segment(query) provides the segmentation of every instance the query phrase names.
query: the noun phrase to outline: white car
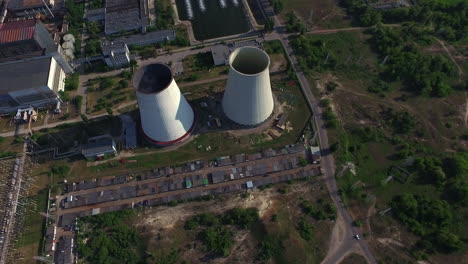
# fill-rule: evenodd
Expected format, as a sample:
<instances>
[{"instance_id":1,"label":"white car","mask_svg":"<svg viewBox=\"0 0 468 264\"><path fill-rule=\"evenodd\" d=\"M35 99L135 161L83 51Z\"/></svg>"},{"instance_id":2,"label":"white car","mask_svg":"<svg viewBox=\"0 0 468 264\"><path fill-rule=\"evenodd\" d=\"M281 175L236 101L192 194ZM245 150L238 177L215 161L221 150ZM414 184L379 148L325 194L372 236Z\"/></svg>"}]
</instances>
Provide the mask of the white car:
<instances>
[{"instance_id":1,"label":"white car","mask_svg":"<svg viewBox=\"0 0 468 264\"><path fill-rule=\"evenodd\" d=\"M354 238L357 240L360 240L360 236L357 234L355 236L354 234Z\"/></svg>"}]
</instances>

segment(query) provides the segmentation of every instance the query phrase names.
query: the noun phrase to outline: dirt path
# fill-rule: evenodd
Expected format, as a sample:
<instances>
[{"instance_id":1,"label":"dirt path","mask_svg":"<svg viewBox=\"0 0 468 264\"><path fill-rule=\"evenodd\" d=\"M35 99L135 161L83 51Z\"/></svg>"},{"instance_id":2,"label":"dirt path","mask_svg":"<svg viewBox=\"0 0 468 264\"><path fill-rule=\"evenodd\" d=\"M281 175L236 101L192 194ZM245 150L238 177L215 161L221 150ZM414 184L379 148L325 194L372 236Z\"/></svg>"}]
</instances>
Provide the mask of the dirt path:
<instances>
[{"instance_id":1,"label":"dirt path","mask_svg":"<svg viewBox=\"0 0 468 264\"><path fill-rule=\"evenodd\" d=\"M468 98L466 90L464 93L465 95L466 102L464 118L464 125L467 126L468 124Z\"/></svg>"},{"instance_id":2,"label":"dirt path","mask_svg":"<svg viewBox=\"0 0 468 264\"><path fill-rule=\"evenodd\" d=\"M452 55L452 54L445 44L444 42L437 38L436 39L443 48L457 68L459 79L458 81L461 82L462 80L462 76L464 75L463 71L455 59Z\"/></svg>"},{"instance_id":3,"label":"dirt path","mask_svg":"<svg viewBox=\"0 0 468 264\"><path fill-rule=\"evenodd\" d=\"M339 250L340 245L342 244L345 238L346 223L340 213L337 216L336 222L333 228L331 236L328 250L327 254L323 260L322 259L322 263L327 261L330 255L331 256L336 255Z\"/></svg>"},{"instance_id":4,"label":"dirt path","mask_svg":"<svg viewBox=\"0 0 468 264\"><path fill-rule=\"evenodd\" d=\"M368 237L367 239L371 240L372 238L372 231L370 223L370 217L374 215L375 213L375 211L376 197L374 196L373 195L371 204L367 212L366 218L366 222L368 233Z\"/></svg>"}]
</instances>

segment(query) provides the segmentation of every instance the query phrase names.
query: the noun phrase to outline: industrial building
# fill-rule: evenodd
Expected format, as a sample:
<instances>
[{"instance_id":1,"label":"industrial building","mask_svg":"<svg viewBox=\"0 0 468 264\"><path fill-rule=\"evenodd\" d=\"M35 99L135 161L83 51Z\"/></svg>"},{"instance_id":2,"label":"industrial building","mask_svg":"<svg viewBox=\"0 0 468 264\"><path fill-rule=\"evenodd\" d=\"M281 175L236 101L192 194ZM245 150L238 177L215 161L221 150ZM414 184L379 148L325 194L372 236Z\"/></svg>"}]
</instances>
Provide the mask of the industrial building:
<instances>
[{"instance_id":1,"label":"industrial building","mask_svg":"<svg viewBox=\"0 0 468 264\"><path fill-rule=\"evenodd\" d=\"M111 136L101 136L97 137L88 139L88 143L82 146L82 150L81 152L84 157L88 159L102 158L106 155L116 155L117 153L116 143L115 142Z\"/></svg>"},{"instance_id":2,"label":"industrial building","mask_svg":"<svg viewBox=\"0 0 468 264\"><path fill-rule=\"evenodd\" d=\"M120 68L126 66L130 63L130 53L128 48L126 44L122 42L114 43L116 42L111 42L102 45L102 51L104 58L105 63L110 67L115 68Z\"/></svg>"},{"instance_id":3,"label":"industrial building","mask_svg":"<svg viewBox=\"0 0 468 264\"><path fill-rule=\"evenodd\" d=\"M56 6L55 0L8 0L8 11L18 16L24 17L25 16L29 17L33 17L37 14L43 14L48 15L52 13L52 9Z\"/></svg>"},{"instance_id":4,"label":"industrial building","mask_svg":"<svg viewBox=\"0 0 468 264\"><path fill-rule=\"evenodd\" d=\"M37 108L45 107L49 105L57 104L59 101L58 92L64 90L64 85L65 73L53 56L43 56L30 59L8 62L0 64L0 80L2 80L0 87L0 114L3 114L15 112L19 109L32 107Z\"/></svg>"},{"instance_id":5,"label":"industrial building","mask_svg":"<svg viewBox=\"0 0 468 264\"><path fill-rule=\"evenodd\" d=\"M168 41L172 41L175 40L175 32L172 28L167 30L162 30L149 32L142 34L136 34L119 37L115 38L113 42L123 42L130 47L131 45L140 46L153 44L160 43Z\"/></svg>"},{"instance_id":6,"label":"industrial building","mask_svg":"<svg viewBox=\"0 0 468 264\"><path fill-rule=\"evenodd\" d=\"M57 46L51 36L46 27L36 19L31 19L25 20L12 21L0 24L0 62L4 62L9 61L30 58L45 55L57 51Z\"/></svg>"},{"instance_id":7,"label":"industrial building","mask_svg":"<svg viewBox=\"0 0 468 264\"><path fill-rule=\"evenodd\" d=\"M107 35L118 33L123 31L140 30L145 33L146 28L149 24L149 18L148 4L147 0L107 0L105 3L105 28L104 30Z\"/></svg>"},{"instance_id":8,"label":"industrial building","mask_svg":"<svg viewBox=\"0 0 468 264\"><path fill-rule=\"evenodd\" d=\"M136 90L137 99L140 113L142 130L146 138L151 142L159 146L167 146L181 141L188 137L194 126L194 114L193 110L185 98L181 93L174 79L170 68L164 64L151 64L141 68L134 74L133 81L133 85Z\"/></svg>"},{"instance_id":9,"label":"industrial building","mask_svg":"<svg viewBox=\"0 0 468 264\"><path fill-rule=\"evenodd\" d=\"M222 100L222 108L227 117L238 124L251 126L259 124L266 120L273 113L274 103L270 81L269 70L270 60L268 54L262 50L254 47L242 47L233 51L229 58L229 63L230 67L227 84Z\"/></svg>"}]
</instances>

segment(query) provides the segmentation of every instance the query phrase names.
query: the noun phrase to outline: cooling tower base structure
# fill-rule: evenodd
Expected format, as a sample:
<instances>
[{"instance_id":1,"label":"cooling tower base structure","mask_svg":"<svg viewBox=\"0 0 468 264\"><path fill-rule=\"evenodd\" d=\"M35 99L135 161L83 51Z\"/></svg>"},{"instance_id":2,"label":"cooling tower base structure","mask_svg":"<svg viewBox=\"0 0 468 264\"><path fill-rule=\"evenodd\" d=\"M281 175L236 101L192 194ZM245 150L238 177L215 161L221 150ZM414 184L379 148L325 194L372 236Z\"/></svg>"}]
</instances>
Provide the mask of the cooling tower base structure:
<instances>
[{"instance_id":1,"label":"cooling tower base structure","mask_svg":"<svg viewBox=\"0 0 468 264\"><path fill-rule=\"evenodd\" d=\"M233 51L229 58L230 69L226 88L222 100L222 108L227 117L238 124L250 126L254 126L259 124L266 120L273 113L274 103L270 82L269 69L270 59L266 52L253 47L242 47Z\"/></svg>"},{"instance_id":2,"label":"cooling tower base structure","mask_svg":"<svg viewBox=\"0 0 468 264\"><path fill-rule=\"evenodd\" d=\"M185 98L180 92L169 67L163 64L150 64L139 69L135 74L133 80L133 84L136 90L137 99L139 107L141 122L141 128L146 139L157 146L166 146L174 144L187 138L195 126L193 110Z\"/></svg>"}]
</instances>

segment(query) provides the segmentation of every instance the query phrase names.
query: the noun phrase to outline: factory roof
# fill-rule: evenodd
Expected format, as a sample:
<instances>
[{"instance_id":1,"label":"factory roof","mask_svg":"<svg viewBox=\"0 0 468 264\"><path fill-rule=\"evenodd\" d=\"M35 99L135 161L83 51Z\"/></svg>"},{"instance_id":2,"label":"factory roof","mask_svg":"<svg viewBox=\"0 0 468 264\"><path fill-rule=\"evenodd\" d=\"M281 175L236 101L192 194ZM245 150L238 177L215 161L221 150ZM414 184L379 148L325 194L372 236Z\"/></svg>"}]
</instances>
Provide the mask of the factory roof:
<instances>
[{"instance_id":1,"label":"factory roof","mask_svg":"<svg viewBox=\"0 0 468 264\"><path fill-rule=\"evenodd\" d=\"M7 22L3 24L0 24L0 43L6 43L24 40L27 40L33 38L35 30L36 21L34 18L29 20L22 20Z\"/></svg>"},{"instance_id":2,"label":"factory roof","mask_svg":"<svg viewBox=\"0 0 468 264\"><path fill-rule=\"evenodd\" d=\"M117 52L126 52L126 44L123 42L110 42L102 45L102 53L105 55L109 55L112 51Z\"/></svg>"},{"instance_id":3,"label":"factory roof","mask_svg":"<svg viewBox=\"0 0 468 264\"><path fill-rule=\"evenodd\" d=\"M40 7L44 6L44 2L49 5L51 4L50 0L43 0L45 1L39 0L9 0L8 10L21 10L33 8Z\"/></svg>"},{"instance_id":4,"label":"factory roof","mask_svg":"<svg viewBox=\"0 0 468 264\"><path fill-rule=\"evenodd\" d=\"M0 94L5 94L11 92L38 87L46 85L49 77L50 67L53 58L49 56L41 57L30 59L8 62L0 64L0 80L2 80L2 85L0 85Z\"/></svg>"},{"instance_id":5,"label":"factory roof","mask_svg":"<svg viewBox=\"0 0 468 264\"><path fill-rule=\"evenodd\" d=\"M143 26L143 20L140 8L140 0L106 0L105 17L105 30L106 34L111 34L116 33L121 31L125 31L139 29Z\"/></svg>"},{"instance_id":6,"label":"factory roof","mask_svg":"<svg viewBox=\"0 0 468 264\"><path fill-rule=\"evenodd\" d=\"M128 45L134 45L139 46L144 45L153 44L166 41L171 41L175 39L175 31L171 29L167 30L163 30L148 32L144 34L135 34L126 36L118 37L114 39L114 42L123 42L127 44Z\"/></svg>"},{"instance_id":7,"label":"factory roof","mask_svg":"<svg viewBox=\"0 0 468 264\"><path fill-rule=\"evenodd\" d=\"M113 139L111 138L107 138L98 141L92 142L87 144L82 147L82 153L85 157L103 154L107 154L110 153L115 152L115 143Z\"/></svg>"}]
</instances>

